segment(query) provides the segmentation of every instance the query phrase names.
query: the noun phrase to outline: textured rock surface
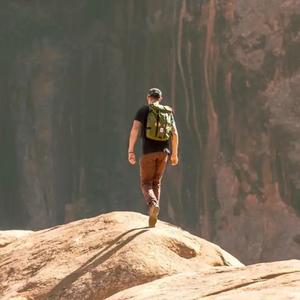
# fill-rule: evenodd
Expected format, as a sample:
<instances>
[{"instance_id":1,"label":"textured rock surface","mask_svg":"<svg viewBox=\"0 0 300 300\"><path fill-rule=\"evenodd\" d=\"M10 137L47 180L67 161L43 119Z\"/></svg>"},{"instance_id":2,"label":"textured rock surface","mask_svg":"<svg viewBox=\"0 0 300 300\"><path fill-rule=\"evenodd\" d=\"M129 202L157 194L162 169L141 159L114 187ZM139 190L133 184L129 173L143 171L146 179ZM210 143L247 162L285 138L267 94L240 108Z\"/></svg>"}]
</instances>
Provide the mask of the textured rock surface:
<instances>
[{"instance_id":1,"label":"textured rock surface","mask_svg":"<svg viewBox=\"0 0 300 300\"><path fill-rule=\"evenodd\" d=\"M300 297L300 292L299 288L300 282L300 260L285 261L253 265L243 268L233 269L225 270L227 269L212 270L200 273L192 272L173 275L148 283L122 291L111 297L106 300L152 300L150 299L165 300L181 299L186 300L203 299L212 300L239 300L244 299L267 300L298 300Z\"/></svg>"},{"instance_id":2,"label":"textured rock surface","mask_svg":"<svg viewBox=\"0 0 300 300\"><path fill-rule=\"evenodd\" d=\"M86 219L28 234L0 248L0 295L3 300L52 300L56 299L73 300L99 300L103 299L118 300L134 299L139 300L155 299L159 300L178 299L187 300L203 298L208 299L258 299L271 300L286 299L297 300L300 296L300 260L293 260L245 266L218 246L165 222L159 222L156 228L145 227L148 218L140 213L124 212L115 212L92 218Z\"/></svg>"},{"instance_id":3,"label":"textured rock surface","mask_svg":"<svg viewBox=\"0 0 300 300\"><path fill-rule=\"evenodd\" d=\"M32 233L32 231L13 230L8 230L6 231L0 231L0 248L6 246L11 243L15 241L20 238L24 237Z\"/></svg>"},{"instance_id":4,"label":"textured rock surface","mask_svg":"<svg viewBox=\"0 0 300 300\"><path fill-rule=\"evenodd\" d=\"M14 299L14 297L23 297L27 299L70 299L74 300L91 299L103 299L121 290L158 279L162 277L184 272L216 270L221 266L228 268L239 267L243 266L239 261L219 247L215 245L167 223L159 222L156 228L145 227L148 218L142 214L125 212L115 212L90 219L82 220L36 232L19 239L0 249L0 291L1 299Z\"/></svg>"},{"instance_id":5,"label":"textured rock surface","mask_svg":"<svg viewBox=\"0 0 300 300\"><path fill-rule=\"evenodd\" d=\"M71 220L113 210L142 210L143 203L137 182L137 170L129 167L126 160L127 135L135 109L144 102L145 92L149 87L158 86L164 91L167 102L174 107L181 138L181 165L176 169L169 169L164 184L161 217L219 244L245 263L292 258L300 258L300 201L300 137L299 111L300 61L300 0L181 0L146 0L108 1L104 0L30 1L13 0L0 2L0 227L9 229L19 227L33 229L43 228Z\"/></svg>"}]
</instances>

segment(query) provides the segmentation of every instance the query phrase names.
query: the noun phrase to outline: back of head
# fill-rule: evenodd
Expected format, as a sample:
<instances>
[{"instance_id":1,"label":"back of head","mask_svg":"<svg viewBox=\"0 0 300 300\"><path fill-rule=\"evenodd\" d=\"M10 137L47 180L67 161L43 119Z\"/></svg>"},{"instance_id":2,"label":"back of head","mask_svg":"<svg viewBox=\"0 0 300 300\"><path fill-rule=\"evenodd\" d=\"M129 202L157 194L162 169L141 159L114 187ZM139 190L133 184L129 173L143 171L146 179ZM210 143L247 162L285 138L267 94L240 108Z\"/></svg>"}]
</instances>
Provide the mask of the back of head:
<instances>
[{"instance_id":1,"label":"back of head","mask_svg":"<svg viewBox=\"0 0 300 300\"><path fill-rule=\"evenodd\" d=\"M157 88L151 88L148 92L147 96L157 100L161 98L162 96L162 94L161 90L160 90Z\"/></svg>"}]
</instances>

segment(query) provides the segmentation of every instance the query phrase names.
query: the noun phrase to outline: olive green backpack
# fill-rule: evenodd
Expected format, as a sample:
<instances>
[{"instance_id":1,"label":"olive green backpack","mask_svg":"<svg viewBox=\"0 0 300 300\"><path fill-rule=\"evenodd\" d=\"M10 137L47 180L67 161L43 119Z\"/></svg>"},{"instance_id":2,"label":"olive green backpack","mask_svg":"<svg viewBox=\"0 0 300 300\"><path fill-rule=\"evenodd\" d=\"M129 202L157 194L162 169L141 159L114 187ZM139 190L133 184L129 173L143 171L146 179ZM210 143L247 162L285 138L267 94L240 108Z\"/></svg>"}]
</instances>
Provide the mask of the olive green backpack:
<instances>
[{"instance_id":1,"label":"olive green backpack","mask_svg":"<svg viewBox=\"0 0 300 300\"><path fill-rule=\"evenodd\" d=\"M146 130L146 137L152 140L161 141L165 141L169 140L172 134L173 120L173 115L171 107L162 105L157 102L153 102L155 103L149 104L149 111L147 119Z\"/></svg>"}]
</instances>

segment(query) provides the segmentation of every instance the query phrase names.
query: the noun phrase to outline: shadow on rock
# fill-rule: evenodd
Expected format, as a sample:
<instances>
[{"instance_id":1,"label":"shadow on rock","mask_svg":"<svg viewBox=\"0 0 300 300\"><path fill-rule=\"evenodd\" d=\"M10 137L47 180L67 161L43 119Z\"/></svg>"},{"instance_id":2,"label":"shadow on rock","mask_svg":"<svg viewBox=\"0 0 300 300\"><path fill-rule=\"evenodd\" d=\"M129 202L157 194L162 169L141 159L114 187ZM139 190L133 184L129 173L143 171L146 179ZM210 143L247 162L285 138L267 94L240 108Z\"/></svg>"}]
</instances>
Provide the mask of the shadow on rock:
<instances>
[{"instance_id":1,"label":"shadow on rock","mask_svg":"<svg viewBox=\"0 0 300 300\"><path fill-rule=\"evenodd\" d=\"M38 299L48 299L50 300L59 299L60 295L59 296L60 292L68 288L74 282L79 278L85 274L85 273L101 264L111 257L116 252L136 238L138 236L149 230L149 227L142 227L138 228L134 228L123 233L117 237L107 246L92 257L85 263L79 268L61 280L51 291L44 295ZM132 232L136 231L141 230L136 233L131 235L121 242L122 238Z\"/></svg>"}]
</instances>

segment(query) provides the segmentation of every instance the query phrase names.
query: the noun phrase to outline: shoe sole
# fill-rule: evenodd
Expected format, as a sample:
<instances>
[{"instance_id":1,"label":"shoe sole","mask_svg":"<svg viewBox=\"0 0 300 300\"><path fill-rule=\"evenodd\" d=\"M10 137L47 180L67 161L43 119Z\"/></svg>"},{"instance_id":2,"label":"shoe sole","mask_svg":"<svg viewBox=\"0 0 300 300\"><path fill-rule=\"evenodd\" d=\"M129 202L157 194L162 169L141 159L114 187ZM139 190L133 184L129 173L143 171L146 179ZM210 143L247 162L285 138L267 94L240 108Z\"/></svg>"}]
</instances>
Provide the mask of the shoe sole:
<instances>
[{"instance_id":1,"label":"shoe sole","mask_svg":"<svg viewBox=\"0 0 300 300\"><path fill-rule=\"evenodd\" d=\"M157 219L159 212L159 207L154 206L156 207L151 208L153 207L150 208L149 221L149 227L155 227L156 223L157 223Z\"/></svg>"}]
</instances>

